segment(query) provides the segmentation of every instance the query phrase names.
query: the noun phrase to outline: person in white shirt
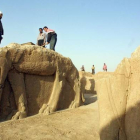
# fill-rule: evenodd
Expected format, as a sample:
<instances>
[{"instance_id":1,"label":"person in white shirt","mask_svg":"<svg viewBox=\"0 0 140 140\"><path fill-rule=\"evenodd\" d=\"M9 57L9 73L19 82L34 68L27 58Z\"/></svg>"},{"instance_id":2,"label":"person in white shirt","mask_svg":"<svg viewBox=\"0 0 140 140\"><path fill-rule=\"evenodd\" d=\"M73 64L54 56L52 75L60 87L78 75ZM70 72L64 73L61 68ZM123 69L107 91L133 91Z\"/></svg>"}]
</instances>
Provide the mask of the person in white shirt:
<instances>
[{"instance_id":1,"label":"person in white shirt","mask_svg":"<svg viewBox=\"0 0 140 140\"><path fill-rule=\"evenodd\" d=\"M55 31L51 29L49 29L46 25L43 29L47 34L47 41L45 45L46 45L50 44L50 49L55 51L55 46L57 42L57 35Z\"/></svg>"},{"instance_id":2,"label":"person in white shirt","mask_svg":"<svg viewBox=\"0 0 140 140\"><path fill-rule=\"evenodd\" d=\"M42 46L45 47L46 39L46 35L47 34L43 33L43 29L41 28L39 28L39 32L40 32L37 38L37 44L38 46Z\"/></svg>"}]
</instances>

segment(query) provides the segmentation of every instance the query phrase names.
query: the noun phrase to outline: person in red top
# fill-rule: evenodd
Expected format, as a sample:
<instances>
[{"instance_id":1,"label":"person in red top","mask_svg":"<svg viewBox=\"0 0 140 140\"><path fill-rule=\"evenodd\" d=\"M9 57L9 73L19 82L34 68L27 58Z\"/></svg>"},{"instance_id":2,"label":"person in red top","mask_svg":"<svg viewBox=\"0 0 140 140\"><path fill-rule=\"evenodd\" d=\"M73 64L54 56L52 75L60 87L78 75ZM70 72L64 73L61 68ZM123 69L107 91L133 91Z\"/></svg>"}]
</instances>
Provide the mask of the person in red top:
<instances>
[{"instance_id":1,"label":"person in red top","mask_svg":"<svg viewBox=\"0 0 140 140\"><path fill-rule=\"evenodd\" d=\"M43 29L46 33L47 31L47 41L45 45L51 44L50 45L50 49L55 51L55 47L57 40L57 35L54 30L50 29L49 28L45 26Z\"/></svg>"},{"instance_id":2,"label":"person in red top","mask_svg":"<svg viewBox=\"0 0 140 140\"><path fill-rule=\"evenodd\" d=\"M104 62L103 69L103 70L107 72L107 66Z\"/></svg>"}]
</instances>

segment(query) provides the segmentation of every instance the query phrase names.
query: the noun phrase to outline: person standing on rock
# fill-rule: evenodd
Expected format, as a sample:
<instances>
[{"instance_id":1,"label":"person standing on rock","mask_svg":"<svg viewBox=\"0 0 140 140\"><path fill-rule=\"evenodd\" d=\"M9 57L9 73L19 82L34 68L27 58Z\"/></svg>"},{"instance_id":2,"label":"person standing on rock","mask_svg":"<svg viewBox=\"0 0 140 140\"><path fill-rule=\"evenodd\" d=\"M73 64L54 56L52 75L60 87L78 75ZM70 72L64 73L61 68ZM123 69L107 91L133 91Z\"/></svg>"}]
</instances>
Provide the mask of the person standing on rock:
<instances>
[{"instance_id":1,"label":"person standing on rock","mask_svg":"<svg viewBox=\"0 0 140 140\"><path fill-rule=\"evenodd\" d=\"M103 70L107 72L107 66L104 62L103 69Z\"/></svg>"},{"instance_id":2,"label":"person standing on rock","mask_svg":"<svg viewBox=\"0 0 140 140\"><path fill-rule=\"evenodd\" d=\"M3 39L2 35L4 35L4 31L3 26L1 20L3 16L3 14L0 10L0 45L1 43L2 38Z\"/></svg>"},{"instance_id":3,"label":"person standing on rock","mask_svg":"<svg viewBox=\"0 0 140 140\"><path fill-rule=\"evenodd\" d=\"M94 76L95 72L95 66L93 64L92 69L92 73Z\"/></svg>"},{"instance_id":4,"label":"person standing on rock","mask_svg":"<svg viewBox=\"0 0 140 140\"><path fill-rule=\"evenodd\" d=\"M54 30L50 29L49 28L45 26L43 29L46 33L47 31L47 40L46 45L50 44L50 49L55 51L55 47L57 40L57 35Z\"/></svg>"},{"instance_id":5,"label":"person standing on rock","mask_svg":"<svg viewBox=\"0 0 140 140\"><path fill-rule=\"evenodd\" d=\"M81 71L85 71L84 65L82 65L81 70Z\"/></svg>"},{"instance_id":6,"label":"person standing on rock","mask_svg":"<svg viewBox=\"0 0 140 140\"><path fill-rule=\"evenodd\" d=\"M47 34L43 33L43 29L41 28L39 28L39 32L40 32L37 38L37 44L38 46L42 46L45 47L46 39L46 35Z\"/></svg>"}]
</instances>

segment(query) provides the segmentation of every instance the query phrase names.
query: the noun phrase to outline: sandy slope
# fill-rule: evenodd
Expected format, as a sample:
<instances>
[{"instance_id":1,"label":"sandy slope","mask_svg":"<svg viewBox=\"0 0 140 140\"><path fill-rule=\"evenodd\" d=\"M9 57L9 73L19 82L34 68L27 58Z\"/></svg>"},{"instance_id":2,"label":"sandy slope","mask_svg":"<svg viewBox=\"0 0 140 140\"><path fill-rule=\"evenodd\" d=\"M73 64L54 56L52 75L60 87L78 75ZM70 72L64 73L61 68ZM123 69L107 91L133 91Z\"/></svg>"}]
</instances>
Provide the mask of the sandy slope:
<instances>
[{"instance_id":1,"label":"sandy slope","mask_svg":"<svg viewBox=\"0 0 140 140\"><path fill-rule=\"evenodd\" d=\"M99 124L98 107L96 99L98 97L88 94L84 97L86 97L86 105L76 109L67 110L55 113L47 116L48 115L38 115L21 120L4 122L5 123L0 123L0 140L51 140L99 140L98 130L99 128Z\"/></svg>"}]
</instances>

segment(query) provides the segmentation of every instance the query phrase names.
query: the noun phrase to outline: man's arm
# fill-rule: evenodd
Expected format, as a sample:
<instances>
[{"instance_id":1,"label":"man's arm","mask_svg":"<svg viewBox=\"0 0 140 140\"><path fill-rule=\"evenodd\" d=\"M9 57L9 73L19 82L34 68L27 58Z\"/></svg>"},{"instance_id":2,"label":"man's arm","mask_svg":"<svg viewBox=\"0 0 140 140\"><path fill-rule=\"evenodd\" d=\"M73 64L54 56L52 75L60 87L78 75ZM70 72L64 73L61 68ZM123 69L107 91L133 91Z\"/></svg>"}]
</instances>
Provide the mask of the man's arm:
<instances>
[{"instance_id":1,"label":"man's arm","mask_svg":"<svg viewBox=\"0 0 140 140\"><path fill-rule=\"evenodd\" d=\"M4 33L4 32L1 20L0 21L0 35L3 35Z\"/></svg>"},{"instance_id":2,"label":"man's arm","mask_svg":"<svg viewBox=\"0 0 140 140\"><path fill-rule=\"evenodd\" d=\"M48 33L47 38L46 46L47 45L50 43L51 37L51 33Z\"/></svg>"},{"instance_id":3,"label":"man's arm","mask_svg":"<svg viewBox=\"0 0 140 140\"><path fill-rule=\"evenodd\" d=\"M46 37L47 39L47 34L44 33L44 46L47 40Z\"/></svg>"},{"instance_id":4,"label":"man's arm","mask_svg":"<svg viewBox=\"0 0 140 140\"><path fill-rule=\"evenodd\" d=\"M2 25L2 35L4 35L4 30Z\"/></svg>"}]
</instances>

